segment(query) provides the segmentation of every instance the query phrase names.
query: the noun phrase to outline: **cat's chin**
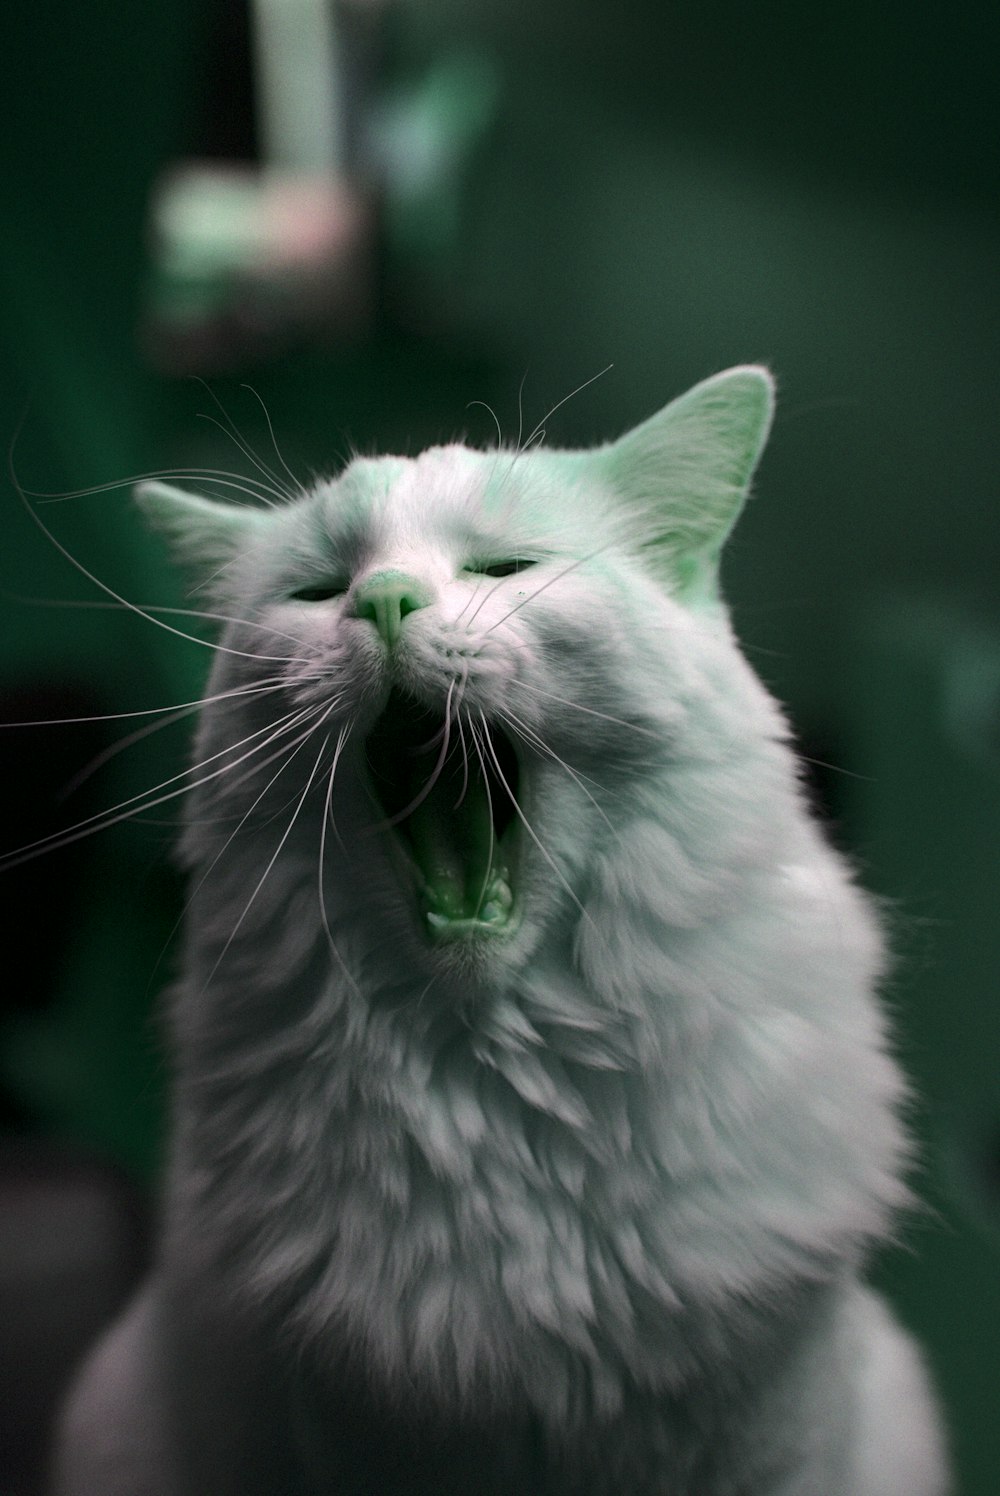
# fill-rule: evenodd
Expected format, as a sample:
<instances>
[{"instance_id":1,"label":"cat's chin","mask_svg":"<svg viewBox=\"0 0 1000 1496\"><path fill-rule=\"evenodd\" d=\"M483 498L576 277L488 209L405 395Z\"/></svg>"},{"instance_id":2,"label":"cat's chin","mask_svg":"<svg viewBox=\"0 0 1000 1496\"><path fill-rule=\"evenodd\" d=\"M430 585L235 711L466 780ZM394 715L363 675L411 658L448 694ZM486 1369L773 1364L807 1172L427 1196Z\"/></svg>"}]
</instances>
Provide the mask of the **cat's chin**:
<instances>
[{"instance_id":1,"label":"cat's chin","mask_svg":"<svg viewBox=\"0 0 1000 1496\"><path fill-rule=\"evenodd\" d=\"M365 743L368 777L384 815L401 878L409 884L426 938L447 957L466 963L476 951L514 933L520 923L516 886L519 846L518 794L523 790L523 771L509 737L496 725L474 731L468 723L463 727L401 691L393 690Z\"/></svg>"}]
</instances>

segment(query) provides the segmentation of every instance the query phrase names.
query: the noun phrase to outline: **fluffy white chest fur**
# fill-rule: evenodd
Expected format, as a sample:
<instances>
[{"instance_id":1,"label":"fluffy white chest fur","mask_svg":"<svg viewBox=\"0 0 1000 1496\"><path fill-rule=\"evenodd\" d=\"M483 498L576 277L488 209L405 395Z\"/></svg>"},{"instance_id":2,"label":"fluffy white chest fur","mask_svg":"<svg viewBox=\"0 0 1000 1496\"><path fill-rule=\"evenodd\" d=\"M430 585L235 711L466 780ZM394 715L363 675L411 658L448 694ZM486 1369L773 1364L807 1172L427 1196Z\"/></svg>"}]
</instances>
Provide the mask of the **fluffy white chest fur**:
<instances>
[{"instance_id":1,"label":"fluffy white chest fur","mask_svg":"<svg viewBox=\"0 0 1000 1496\"><path fill-rule=\"evenodd\" d=\"M592 452L432 450L415 459L367 459L279 508L229 507L149 483L139 500L210 586L224 630L200 730L183 849L192 885L183 973L173 998L176 1119L158 1268L145 1292L93 1357L70 1404L58 1462L59 1496L502 1492L714 1496L938 1496L946 1489L936 1416L915 1349L857 1277L905 1197L901 1089L874 995L883 956L870 907L809 820L782 716L737 651L716 586L717 561L768 431L772 388L764 371L744 367L703 383L615 444Z\"/></svg>"}]
</instances>

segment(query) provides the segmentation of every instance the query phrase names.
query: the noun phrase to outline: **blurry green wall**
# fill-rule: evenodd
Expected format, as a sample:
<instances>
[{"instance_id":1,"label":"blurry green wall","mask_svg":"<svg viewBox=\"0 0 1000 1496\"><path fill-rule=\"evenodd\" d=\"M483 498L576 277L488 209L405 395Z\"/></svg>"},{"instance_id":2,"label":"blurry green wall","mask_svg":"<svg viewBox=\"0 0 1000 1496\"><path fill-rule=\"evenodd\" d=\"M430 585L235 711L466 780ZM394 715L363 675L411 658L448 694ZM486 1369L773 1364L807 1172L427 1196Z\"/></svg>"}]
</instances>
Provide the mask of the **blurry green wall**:
<instances>
[{"instance_id":1,"label":"blurry green wall","mask_svg":"<svg viewBox=\"0 0 1000 1496\"><path fill-rule=\"evenodd\" d=\"M1000 1088L998 1082L1000 691L998 439L997 9L981 1L949 9L879 0L824 9L705 0L580 7L563 0L429 0L389 7L382 85L446 136L463 125L448 79L487 79L488 124L419 186L399 163L383 191L376 320L362 343L319 342L212 375L212 389L261 451L267 436L244 380L262 395L293 469L333 467L350 444L411 450L463 430L485 443L493 423L471 400L488 400L513 436L521 381L527 426L610 362L615 367L552 416L548 439L564 445L612 436L700 377L735 361L769 361L782 388L778 422L752 504L727 555L727 589L752 662L791 708L836 835L886 902L899 960L891 995L904 1053L923 1099L914 1112L926 1152L921 1188L931 1204L882 1271L906 1318L924 1338L948 1403L965 1496L995 1492L1000 1465L996 1348L1000 1322ZM5 109L2 172L0 431L7 442L20 427L15 463L27 488L62 492L196 460L234 467L241 459L196 416L215 408L196 385L155 371L138 334L149 275L143 228L152 180L171 160L228 139L252 143L243 96L221 61L239 6L176 0L168 8L45 0L4 9ZM179 906L169 809L159 824L120 827L23 867L4 883L5 948L29 975L6 983L0 1064L5 1127L68 1134L109 1153L142 1178L155 1172L163 1071L151 1009L170 967L168 939ZM195 696L205 654L112 609L40 605L102 599L46 542L7 484L0 535L0 680L8 719L135 711ZM118 755L61 804L61 789L143 719L87 727L5 730L0 745L6 845L16 845L114 804L178 771L184 727ZM118 490L38 509L74 556L137 601L175 603L176 586Z\"/></svg>"}]
</instances>

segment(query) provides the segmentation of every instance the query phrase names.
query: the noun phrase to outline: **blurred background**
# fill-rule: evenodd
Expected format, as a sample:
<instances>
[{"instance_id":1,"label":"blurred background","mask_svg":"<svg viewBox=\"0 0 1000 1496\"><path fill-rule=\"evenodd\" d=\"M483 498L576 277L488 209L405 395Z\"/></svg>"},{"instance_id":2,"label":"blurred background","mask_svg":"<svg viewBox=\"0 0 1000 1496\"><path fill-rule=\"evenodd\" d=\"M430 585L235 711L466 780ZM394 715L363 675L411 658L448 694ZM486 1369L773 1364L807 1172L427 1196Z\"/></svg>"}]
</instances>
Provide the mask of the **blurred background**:
<instances>
[{"instance_id":1,"label":"blurred background","mask_svg":"<svg viewBox=\"0 0 1000 1496\"><path fill-rule=\"evenodd\" d=\"M997 1342L1000 1331L1000 868L1000 647L998 441L997 7L852 0L835 8L713 0L621 0L613 7L544 0L182 0L160 6L42 0L3 9L0 433L31 504L5 479L0 498L0 715L5 722L105 719L0 731L2 848L19 847L116 806L180 771L191 720L130 715L197 697L208 653L116 607L58 548L134 602L167 606L185 601L162 553L132 512L124 479L147 471L225 469L236 483L334 471L352 447L409 452L460 434L481 445L503 436L533 428L555 404L608 367L545 422L553 444L591 443L618 434L697 380L734 362L768 361L780 382L779 418L751 503L726 556L725 586L751 661L793 715L821 813L885 905L897 960L890 993L902 1057L916 1081L924 1201L876 1272L925 1346L947 1407L962 1496L993 1496L1000 1472ZM154 999L168 978L181 890L170 860L175 802L18 866L3 878L0 1045L0 1494L36 1491L45 1422L73 1359L141 1271L162 1132L164 1078Z\"/></svg>"}]
</instances>

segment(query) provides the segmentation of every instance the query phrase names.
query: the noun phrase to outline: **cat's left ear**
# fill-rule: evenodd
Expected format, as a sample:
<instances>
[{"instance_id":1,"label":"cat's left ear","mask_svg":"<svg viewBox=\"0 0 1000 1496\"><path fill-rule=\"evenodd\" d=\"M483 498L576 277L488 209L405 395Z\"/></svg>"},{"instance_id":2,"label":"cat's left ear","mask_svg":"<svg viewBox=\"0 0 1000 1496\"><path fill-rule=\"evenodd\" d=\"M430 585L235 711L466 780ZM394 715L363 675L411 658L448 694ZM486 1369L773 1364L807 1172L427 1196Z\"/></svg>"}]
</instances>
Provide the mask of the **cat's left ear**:
<instances>
[{"instance_id":1,"label":"cat's left ear","mask_svg":"<svg viewBox=\"0 0 1000 1496\"><path fill-rule=\"evenodd\" d=\"M738 366L698 384L616 442L594 454L604 476L634 518L638 543L676 595L694 605L713 601L717 596L719 554L743 506L752 476L769 431L774 407L774 381L762 366Z\"/></svg>"}]
</instances>

